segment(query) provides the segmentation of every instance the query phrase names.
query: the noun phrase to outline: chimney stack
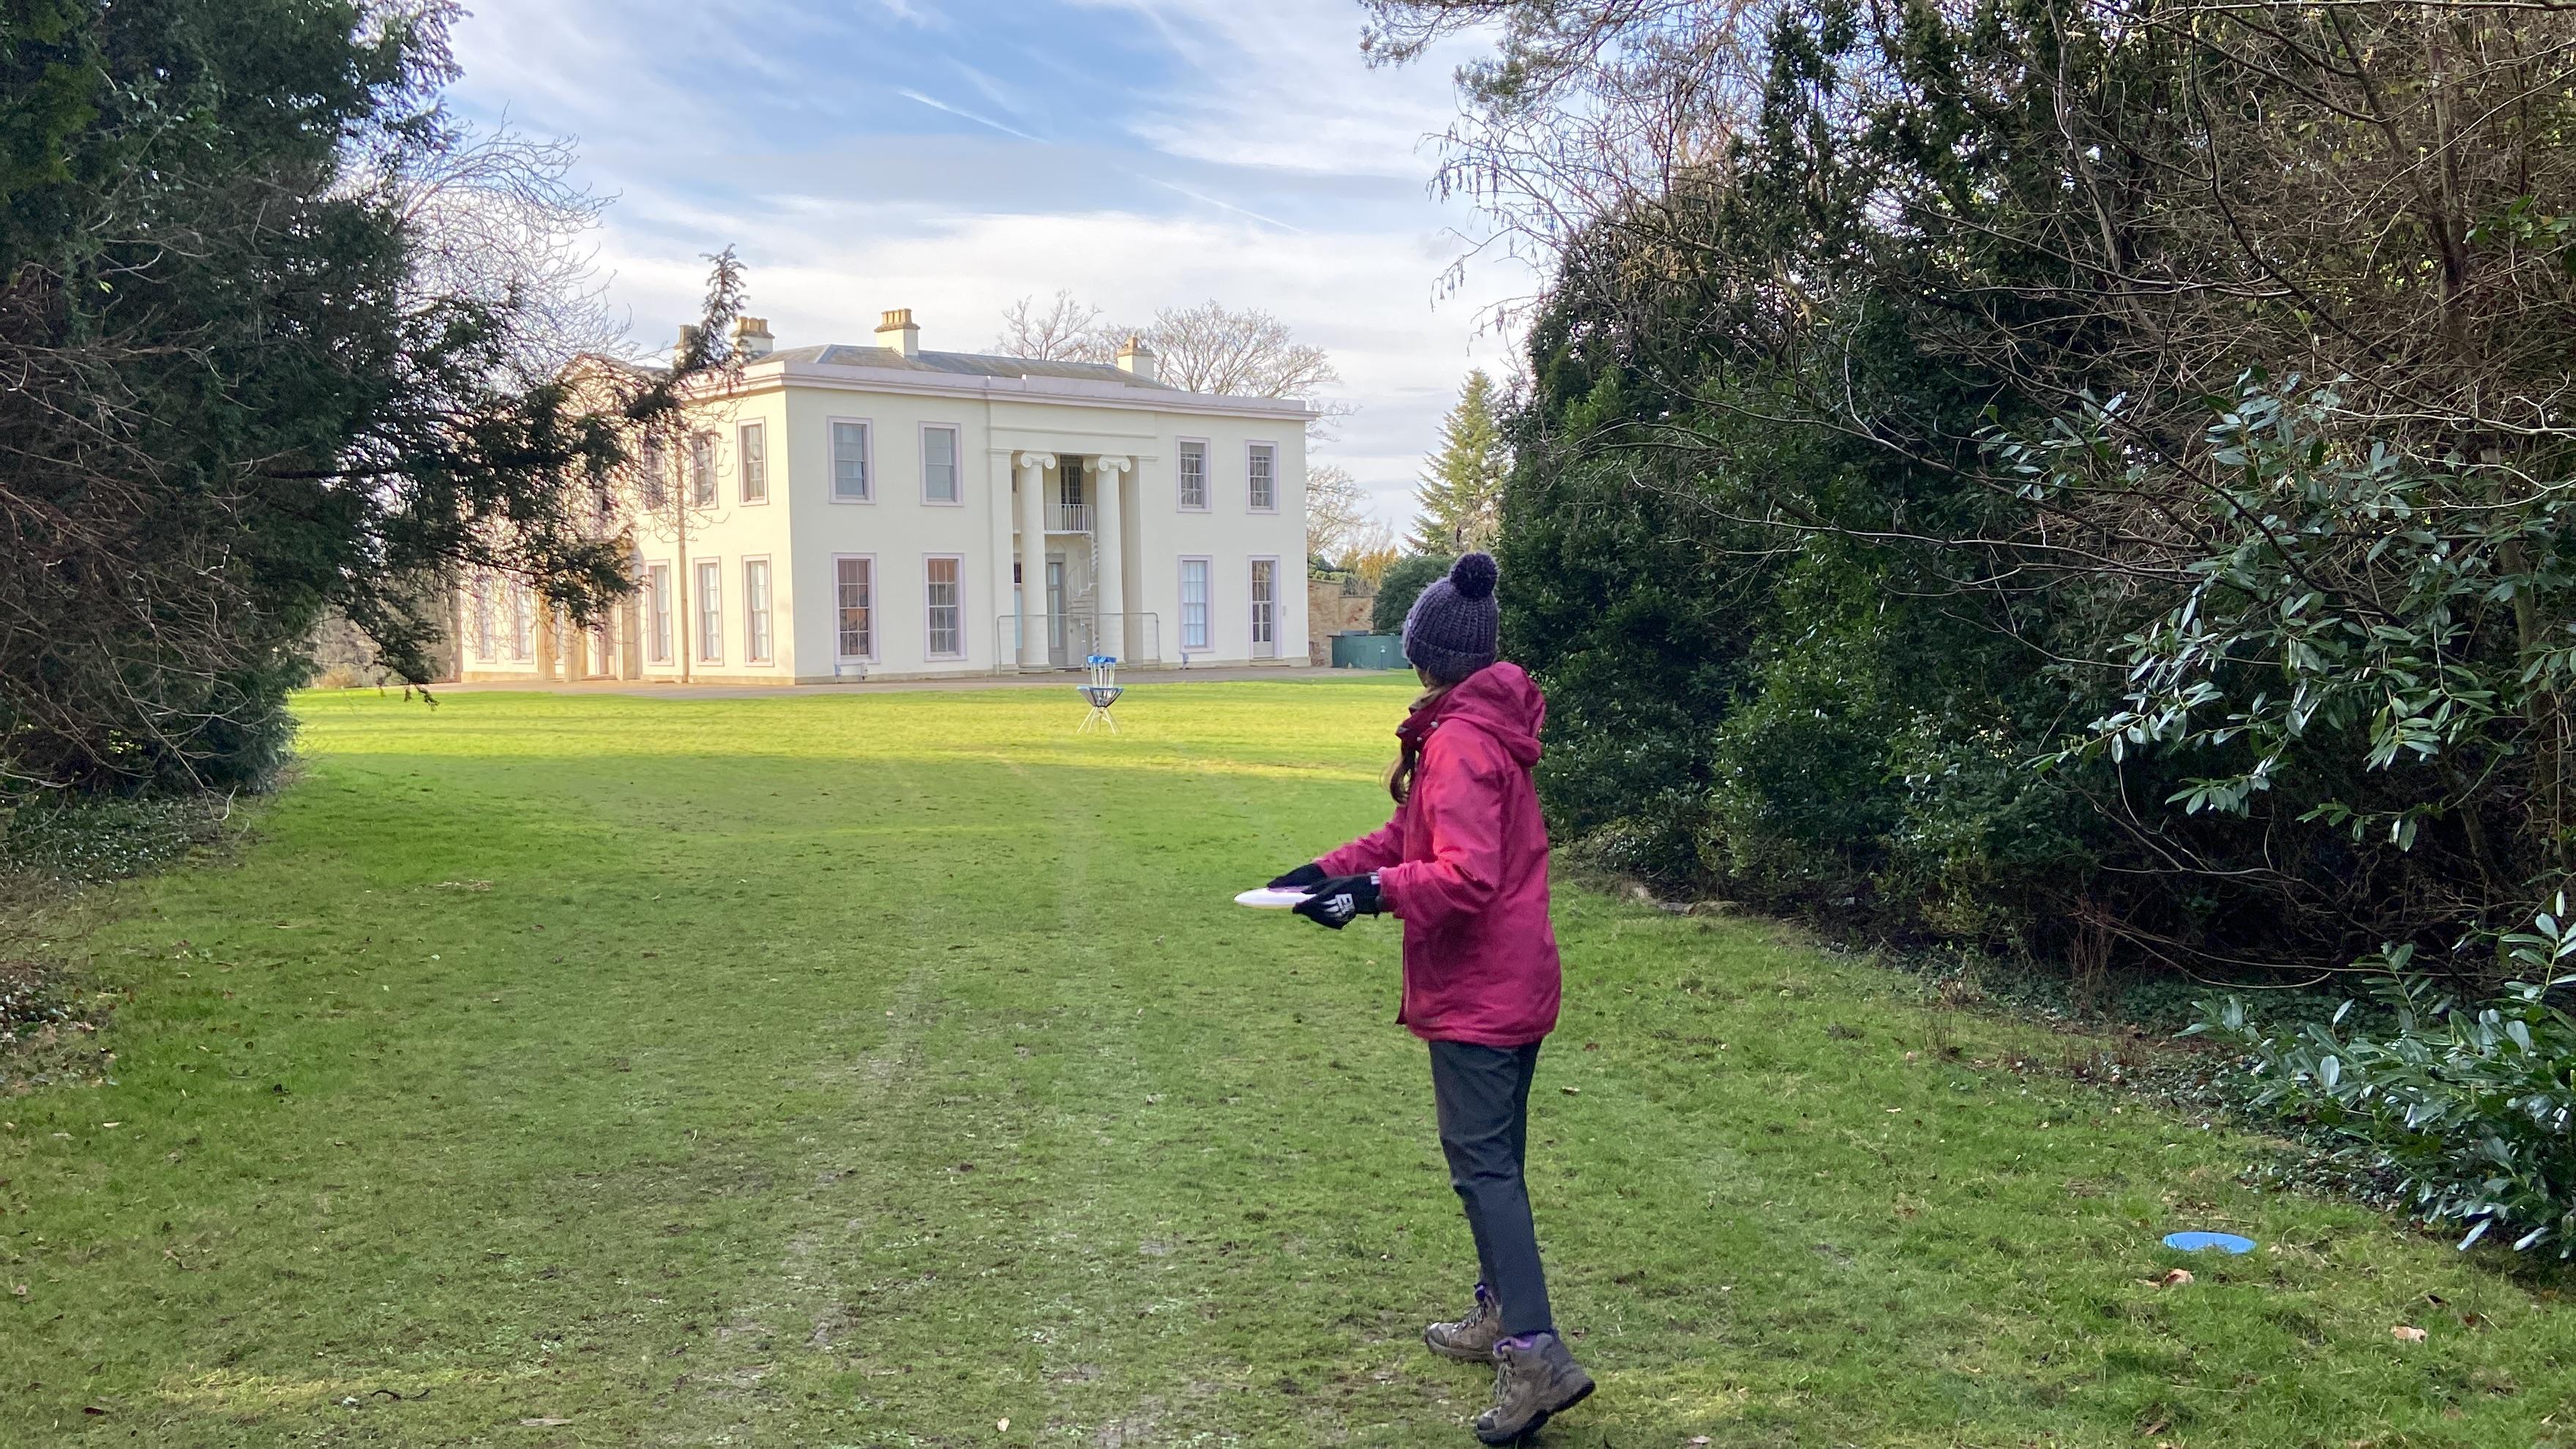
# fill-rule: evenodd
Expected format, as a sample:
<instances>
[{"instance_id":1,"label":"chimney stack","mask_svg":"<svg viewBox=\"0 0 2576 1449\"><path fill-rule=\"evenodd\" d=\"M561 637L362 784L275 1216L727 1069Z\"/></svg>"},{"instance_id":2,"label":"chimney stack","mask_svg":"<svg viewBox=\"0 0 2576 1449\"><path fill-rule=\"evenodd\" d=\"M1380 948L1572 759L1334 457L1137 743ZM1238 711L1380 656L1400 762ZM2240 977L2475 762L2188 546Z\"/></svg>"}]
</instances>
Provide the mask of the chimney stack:
<instances>
[{"instance_id":1,"label":"chimney stack","mask_svg":"<svg viewBox=\"0 0 2576 1449\"><path fill-rule=\"evenodd\" d=\"M678 330L677 338L672 355L672 366L676 368L683 365L688 353L695 343L701 328L695 324L682 324Z\"/></svg>"},{"instance_id":2,"label":"chimney stack","mask_svg":"<svg viewBox=\"0 0 2576 1449\"><path fill-rule=\"evenodd\" d=\"M735 351L738 358L746 361L755 360L766 356L774 350L775 339L765 318L745 317L736 319Z\"/></svg>"},{"instance_id":3,"label":"chimney stack","mask_svg":"<svg viewBox=\"0 0 2576 1449\"><path fill-rule=\"evenodd\" d=\"M1142 382L1155 382L1158 377L1158 364L1156 355L1143 341L1140 336L1131 334L1121 345L1116 355L1116 365Z\"/></svg>"},{"instance_id":4,"label":"chimney stack","mask_svg":"<svg viewBox=\"0 0 2576 1449\"><path fill-rule=\"evenodd\" d=\"M908 358L917 356L920 352L919 329L914 321L911 309L907 307L888 310L883 313L875 334L879 346L889 348Z\"/></svg>"}]
</instances>

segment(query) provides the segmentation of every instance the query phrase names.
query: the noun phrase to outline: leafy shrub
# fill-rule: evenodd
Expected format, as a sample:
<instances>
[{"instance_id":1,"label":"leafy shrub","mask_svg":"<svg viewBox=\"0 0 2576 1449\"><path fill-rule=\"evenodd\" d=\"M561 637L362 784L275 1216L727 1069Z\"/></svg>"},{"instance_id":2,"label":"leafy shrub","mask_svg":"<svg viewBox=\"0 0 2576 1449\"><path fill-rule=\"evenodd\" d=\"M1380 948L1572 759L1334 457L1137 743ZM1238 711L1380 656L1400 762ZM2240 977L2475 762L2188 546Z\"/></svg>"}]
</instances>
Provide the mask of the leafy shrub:
<instances>
[{"instance_id":1,"label":"leafy shrub","mask_svg":"<svg viewBox=\"0 0 2576 1449\"><path fill-rule=\"evenodd\" d=\"M1432 583L1445 576L1454 562L1453 558L1431 555L1413 555L1399 560L1389 567L1382 579L1372 609L1371 627L1377 633L1400 633L1406 617L1420 593Z\"/></svg>"},{"instance_id":2,"label":"leafy shrub","mask_svg":"<svg viewBox=\"0 0 2576 1449\"><path fill-rule=\"evenodd\" d=\"M2549 1001L2551 993L2576 984L2576 975L2560 971L2576 953L2576 924L2567 920L2564 894L2524 932L2503 939L2510 961L2532 979L2511 982L2495 1002L2471 1006L2446 993L2411 965L2412 946L2392 946L2370 961L2385 971L2373 994L2388 1023L2384 1031L2342 1033L2356 1010L2349 1000L2330 1019L2275 1033L2250 1021L2241 997L2200 1003L2200 1019L2189 1029L2238 1044L2252 1056L2256 1105L2319 1125L2360 1145L2402 1178L2402 1189L2426 1222L2467 1227L2463 1249L2495 1231L2512 1234L2516 1251L2554 1242L2562 1259L2576 1252L2576 1020Z\"/></svg>"}]
</instances>

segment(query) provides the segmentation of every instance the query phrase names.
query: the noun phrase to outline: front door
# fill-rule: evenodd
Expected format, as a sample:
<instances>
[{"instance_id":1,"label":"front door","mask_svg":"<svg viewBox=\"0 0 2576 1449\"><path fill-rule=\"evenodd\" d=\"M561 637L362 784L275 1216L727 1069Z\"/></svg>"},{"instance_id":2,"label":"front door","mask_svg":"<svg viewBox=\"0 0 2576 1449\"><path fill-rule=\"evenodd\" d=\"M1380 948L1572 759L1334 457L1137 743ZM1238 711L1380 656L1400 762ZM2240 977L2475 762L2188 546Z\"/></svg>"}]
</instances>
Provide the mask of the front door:
<instances>
[{"instance_id":1,"label":"front door","mask_svg":"<svg viewBox=\"0 0 2576 1449\"><path fill-rule=\"evenodd\" d=\"M1258 658L1274 658L1278 656L1277 626L1277 562L1273 560L1252 560L1250 567L1251 634L1252 654Z\"/></svg>"},{"instance_id":2,"label":"front door","mask_svg":"<svg viewBox=\"0 0 2576 1449\"><path fill-rule=\"evenodd\" d=\"M1070 666L1066 628L1065 563L1061 556L1050 556L1046 563L1046 608L1048 633L1049 663L1059 667Z\"/></svg>"}]
</instances>

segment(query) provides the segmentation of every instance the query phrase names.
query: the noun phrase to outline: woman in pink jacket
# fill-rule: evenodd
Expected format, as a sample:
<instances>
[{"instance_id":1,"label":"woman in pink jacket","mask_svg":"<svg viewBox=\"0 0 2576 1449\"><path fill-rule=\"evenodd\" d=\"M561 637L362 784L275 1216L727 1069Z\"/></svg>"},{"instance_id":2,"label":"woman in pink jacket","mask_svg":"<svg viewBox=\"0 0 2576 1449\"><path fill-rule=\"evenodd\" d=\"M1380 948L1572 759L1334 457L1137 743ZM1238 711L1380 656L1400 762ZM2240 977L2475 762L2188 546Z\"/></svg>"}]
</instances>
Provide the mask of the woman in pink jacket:
<instances>
[{"instance_id":1,"label":"woman in pink jacket","mask_svg":"<svg viewBox=\"0 0 2576 1449\"><path fill-rule=\"evenodd\" d=\"M1524 1176L1528 1098L1541 1041L1557 1024L1560 964L1548 912L1548 843L1532 780L1545 708L1541 693L1520 666L1497 660L1496 564L1487 553L1469 553L1422 593L1405 620L1403 650L1427 688L1397 732L1401 751L1388 781L1396 811L1386 826L1272 882L1273 887L1308 891L1297 912L1336 930L1362 914L1391 912L1404 922L1401 1023L1428 1043L1440 1138L1477 1249L1481 1278L1467 1316L1425 1329L1434 1352L1497 1366L1494 1402L1474 1426L1486 1444L1513 1443L1592 1392L1594 1382L1571 1358L1552 1321Z\"/></svg>"}]
</instances>

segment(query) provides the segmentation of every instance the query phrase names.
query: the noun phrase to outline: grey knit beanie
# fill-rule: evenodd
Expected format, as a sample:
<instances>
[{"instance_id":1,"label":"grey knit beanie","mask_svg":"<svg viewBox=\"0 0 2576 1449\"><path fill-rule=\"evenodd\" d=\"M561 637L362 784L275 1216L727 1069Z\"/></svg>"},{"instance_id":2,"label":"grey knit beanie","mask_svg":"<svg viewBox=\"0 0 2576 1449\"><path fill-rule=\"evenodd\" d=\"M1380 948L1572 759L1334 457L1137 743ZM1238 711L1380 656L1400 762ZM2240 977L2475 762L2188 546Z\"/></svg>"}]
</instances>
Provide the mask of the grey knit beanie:
<instances>
[{"instance_id":1,"label":"grey knit beanie","mask_svg":"<svg viewBox=\"0 0 2576 1449\"><path fill-rule=\"evenodd\" d=\"M1499 570L1491 554L1473 551L1457 559L1447 576L1426 586L1408 612L1401 637L1405 657L1438 684L1455 684L1498 658L1499 609L1494 594Z\"/></svg>"}]
</instances>

